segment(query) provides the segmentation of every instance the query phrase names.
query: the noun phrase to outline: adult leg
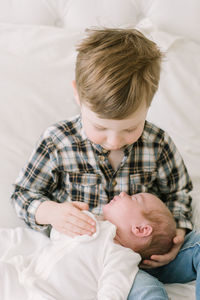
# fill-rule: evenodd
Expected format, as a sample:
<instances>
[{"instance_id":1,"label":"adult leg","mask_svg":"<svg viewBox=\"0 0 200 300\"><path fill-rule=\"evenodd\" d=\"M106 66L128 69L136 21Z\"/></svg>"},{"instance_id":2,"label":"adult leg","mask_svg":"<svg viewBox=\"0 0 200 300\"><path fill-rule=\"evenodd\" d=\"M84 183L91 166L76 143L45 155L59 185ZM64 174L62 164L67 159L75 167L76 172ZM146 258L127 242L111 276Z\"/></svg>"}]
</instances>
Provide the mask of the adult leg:
<instances>
[{"instance_id":1,"label":"adult leg","mask_svg":"<svg viewBox=\"0 0 200 300\"><path fill-rule=\"evenodd\" d=\"M200 233L193 231L186 236L184 243L177 256L172 262L165 266L159 268L148 270L150 274L158 278L161 282L166 283L185 283L191 281L196 280L196 299L200 300Z\"/></svg>"},{"instance_id":2,"label":"adult leg","mask_svg":"<svg viewBox=\"0 0 200 300\"><path fill-rule=\"evenodd\" d=\"M166 292L163 284L157 279L146 272L141 270L140 269L136 276L131 290L128 297L128 300L169 300L168 296Z\"/></svg>"}]
</instances>

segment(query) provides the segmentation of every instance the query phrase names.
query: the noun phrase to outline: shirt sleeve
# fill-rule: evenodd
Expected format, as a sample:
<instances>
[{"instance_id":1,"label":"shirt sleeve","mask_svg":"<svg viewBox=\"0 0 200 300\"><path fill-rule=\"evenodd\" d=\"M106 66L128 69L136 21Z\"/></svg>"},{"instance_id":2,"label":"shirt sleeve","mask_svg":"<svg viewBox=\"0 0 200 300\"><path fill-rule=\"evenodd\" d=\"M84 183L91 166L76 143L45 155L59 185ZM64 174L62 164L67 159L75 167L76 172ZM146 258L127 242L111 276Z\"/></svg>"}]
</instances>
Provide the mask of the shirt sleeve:
<instances>
[{"instance_id":1,"label":"shirt sleeve","mask_svg":"<svg viewBox=\"0 0 200 300\"><path fill-rule=\"evenodd\" d=\"M104 259L103 266L103 271L98 284L97 300L118 300L127 299L135 277L138 271L138 265L141 259L140 255L129 249L121 246L112 242L113 245L107 249Z\"/></svg>"},{"instance_id":2,"label":"shirt sleeve","mask_svg":"<svg viewBox=\"0 0 200 300\"><path fill-rule=\"evenodd\" d=\"M162 200L164 201L172 213L175 219L178 228L183 228L191 230L193 227L191 220L191 210L192 212L191 203L191 197L189 192L192 190L192 183L189 176L183 160L180 154L172 140L165 132L165 135L160 148L161 149L159 159L157 163L157 167L158 177L157 176L159 190L161 195Z\"/></svg>"},{"instance_id":3,"label":"shirt sleeve","mask_svg":"<svg viewBox=\"0 0 200 300\"><path fill-rule=\"evenodd\" d=\"M37 209L42 202L49 200L55 200L52 196L53 192L56 188L58 184L58 178L56 170L57 166L56 148L53 143L50 137L43 137L39 141L28 162L22 170L19 175L15 183L14 191L11 197L11 200L14 206L18 216L24 220L28 226L36 230L42 231L46 230L48 226L42 225L38 225L35 220L35 214Z\"/></svg>"}]
</instances>

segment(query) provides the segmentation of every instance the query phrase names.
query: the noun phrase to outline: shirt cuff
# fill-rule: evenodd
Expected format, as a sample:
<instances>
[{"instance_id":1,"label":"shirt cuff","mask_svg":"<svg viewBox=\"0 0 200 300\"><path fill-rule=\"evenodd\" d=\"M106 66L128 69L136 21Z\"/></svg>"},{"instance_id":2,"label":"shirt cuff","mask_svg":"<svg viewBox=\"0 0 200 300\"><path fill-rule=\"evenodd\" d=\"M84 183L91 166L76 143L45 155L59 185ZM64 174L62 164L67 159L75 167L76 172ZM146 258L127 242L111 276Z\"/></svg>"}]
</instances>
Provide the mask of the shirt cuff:
<instances>
[{"instance_id":1,"label":"shirt cuff","mask_svg":"<svg viewBox=\"0 0 200 300\"><path fill-rule=\"evenodd\" d=\"M47 199L42 199L38 200L33 200L30 204L27 210L27 218L28 218L27 222L29 226L33 229L38 231L43 232L47 231L49 225L41 225L37 224L35 218L36 212L41 203L44 203L42 202L47 201Z\"/></svg>"},{"instance_id":2,"label":"shirt cuff","mask_svg":"<svg viewBox=\"0 0 200 300\"><path fill-rule=\"evenodd\" d=\"M181 228L186 229L186 231L187 233L192 230L193 230L193 225L191 221L187 220L183 220L175 219L177 226L177 228Z\"/></svg>"}]
</instances>

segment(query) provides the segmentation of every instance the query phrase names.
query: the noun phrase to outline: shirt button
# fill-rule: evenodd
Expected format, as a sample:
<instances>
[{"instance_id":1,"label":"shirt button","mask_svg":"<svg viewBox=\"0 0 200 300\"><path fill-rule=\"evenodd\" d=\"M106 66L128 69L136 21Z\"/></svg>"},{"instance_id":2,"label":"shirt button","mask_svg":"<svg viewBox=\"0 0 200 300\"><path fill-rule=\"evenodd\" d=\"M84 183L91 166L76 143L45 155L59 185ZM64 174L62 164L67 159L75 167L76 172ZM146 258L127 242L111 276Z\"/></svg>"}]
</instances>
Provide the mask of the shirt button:
<instances>
[{"instance_id":1,"label":"shirt button","mask_svg":"<svg viewBox=\"0 0 200 300\"><path fill-rule=\"evenodd\" d=\"M103 161L105 160L105 157L104 156L100 156L100 160Z\"/></svg>"},{"instance_id":2,"label":"shirt button","mask_svg":"<svg viewBox=\"0 0 200 300\"><path fill-rule=\"evenodd\" d=\"M117 181L115 180L113 180L112 185L115 186L117 185Z\"/></svg>"},{"instance_id":3,"label":"shirt button","mask_svg":"<svg viewBox=\"0 0 200 300\"><path fill-rule=\"evenodd\" d=\"M105 154L109 151L105 149L104 149L101 151Z\"/></svg>"}]
</instances>

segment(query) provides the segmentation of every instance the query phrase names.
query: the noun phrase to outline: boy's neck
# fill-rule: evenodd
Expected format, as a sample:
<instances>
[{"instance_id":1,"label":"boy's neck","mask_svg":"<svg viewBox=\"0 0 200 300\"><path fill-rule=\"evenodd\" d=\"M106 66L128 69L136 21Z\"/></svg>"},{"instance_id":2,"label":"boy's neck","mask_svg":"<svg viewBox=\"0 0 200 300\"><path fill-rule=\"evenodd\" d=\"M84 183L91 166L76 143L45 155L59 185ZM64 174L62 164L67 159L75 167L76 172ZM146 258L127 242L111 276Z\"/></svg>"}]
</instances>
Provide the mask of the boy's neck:
<instances>
[{"instance_id":1,"label":"boy's neck","mask_svg":"<svg viewBox=\"0 0 200 300\"><path fill-rule=\"evenodd\" d=\"M118 149L120 150L111 150L109 154L108 159L114 170L118 170L117 169L122 160L124 156L124 152L123 149Z\"/></svg>"}]
</instances>

